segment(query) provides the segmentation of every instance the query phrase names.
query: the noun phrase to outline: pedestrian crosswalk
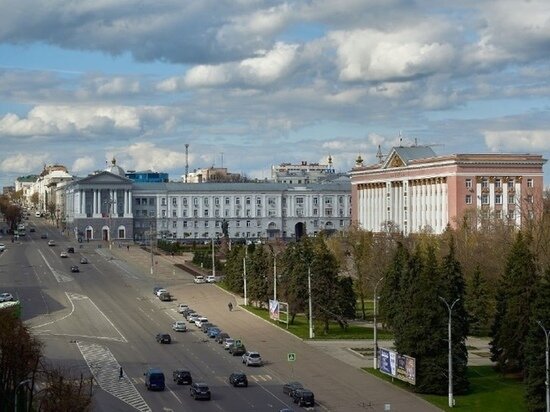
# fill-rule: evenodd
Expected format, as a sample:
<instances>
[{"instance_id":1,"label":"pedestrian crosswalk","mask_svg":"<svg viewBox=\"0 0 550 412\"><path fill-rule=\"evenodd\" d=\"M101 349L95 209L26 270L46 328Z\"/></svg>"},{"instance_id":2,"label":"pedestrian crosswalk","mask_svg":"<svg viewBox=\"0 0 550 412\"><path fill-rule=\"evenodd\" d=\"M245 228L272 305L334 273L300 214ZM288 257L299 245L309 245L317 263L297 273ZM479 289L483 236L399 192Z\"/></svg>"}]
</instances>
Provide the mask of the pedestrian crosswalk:
<instances>
[{"instance_id":1,"label":"pedestrian crosswalk","mask_svg":"<svg viewBox=\"0 0 550 412\"><path fill-rule=\"evenodd\" d=\"M132 381L124 374L120 377L122 371L121 366L108 348L98 344L81 342L76 343L97 383L103 390L111 394L141 412L151 412L151 408L147 404L135 387Z\"/></svg>"},{"instance_id":2,"label":"pedestrian crosswalk","mask_svg":"<svg viewBox=\"0 0 550 412\"><path fill-rule=\"evenodd\" d=\"M270 375L266 374L262 374L264 375L247 375L249 379L259 383L264 382L268 382L273 380L273 379Z\"/></svg>"}]
</instances>

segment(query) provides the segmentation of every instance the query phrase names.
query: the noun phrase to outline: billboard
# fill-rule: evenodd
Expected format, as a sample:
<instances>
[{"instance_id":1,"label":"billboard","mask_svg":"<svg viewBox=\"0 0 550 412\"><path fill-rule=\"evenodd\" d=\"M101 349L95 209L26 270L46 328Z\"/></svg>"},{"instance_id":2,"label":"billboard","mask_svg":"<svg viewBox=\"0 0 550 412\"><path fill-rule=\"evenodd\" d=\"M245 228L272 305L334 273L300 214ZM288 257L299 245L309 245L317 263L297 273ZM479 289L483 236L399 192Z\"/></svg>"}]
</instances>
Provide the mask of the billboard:
<instances>
[{"instance_id":1,"label":"billboard","mask_svg":"<svg viewBox=\"0 0 550 412\"><path fill-rule=\"evenodd\" d=\"M279 320L279 302L276 300L271 300L270 298L269 303L269 310L270 318L274 320Z\"/></svg>"},{"instance_id":2,"label":"billboard","mask_svg":"<svg viewBox=\"0 0 550 412\"><path fill-rule=\"evenodd\" d=\"M415 358L410 357L385 348L379 348L379 367L381 372L411 384L415 386L416 380L416 367Z\"/></svg>"}]
</instances>

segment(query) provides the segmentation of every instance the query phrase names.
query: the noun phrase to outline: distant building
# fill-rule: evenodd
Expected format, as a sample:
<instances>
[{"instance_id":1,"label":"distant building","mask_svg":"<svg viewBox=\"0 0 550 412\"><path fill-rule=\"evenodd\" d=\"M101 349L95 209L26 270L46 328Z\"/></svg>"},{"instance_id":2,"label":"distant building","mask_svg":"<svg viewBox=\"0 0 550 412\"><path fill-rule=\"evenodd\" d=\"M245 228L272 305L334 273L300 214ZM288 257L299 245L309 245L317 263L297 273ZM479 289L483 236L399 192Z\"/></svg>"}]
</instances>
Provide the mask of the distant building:
<instances>
[{"instance_id":1,"label":"distant building","mask_svg":"<svg viewBox=\"0 0 550 412\"><path fill-rule=\"evenodd\" d=\"M278 183L297 184L305 184L321 182L335 176L334 169L332 163L332 159L329 155L328 164L325 165L317 163L308 163L307 161L303 161L299 164L283 163L277 166L272 166L271 171L271 180Z\"/></svg>"},{"instance_id":2,"label":"distant building","mask_svg":"<svg viewBox=\"0 0 550 412\"><path fill-rule=\"evenodd\" d=\"M242 180L242 179L240 174L232 173L228 172L227 168L220 168L210 167L212 168L196 169L192 172L189 172L187 176L187 183L200 183L219 182L223 182L227 183L232 182L238 182ZM182 181L185 182L185 175L182 176Z\"/></svg>"},{"instance_id":3,"label":"distant building","mask_svg":"<svg viewBox=\"0 0 550 412\"><path fill-rule=\"evenodd\" d=\"M144 171L127 171L125 174L126 177L130 179L136 183L165 183L169 181L168 173L155 172L150 170Z\"/></svg>"},{"instance_id":4,"label":"distant building","mask_svg":"<svg viewBox=\"0 0 550 412\"><path fill-rule=\"evenodd\" d=\"M16 187L14 186L3 186L2 191L3 195L10 195L10 194L15 192L16 191Z\"/></svg>"},{"instance_id":5,"label":"distant building","mask_svg":"<svg viewBox=\"0 0 550 412\"><path fill-rule=\"evenodd\" d=\"M365 230L380 232L391 230L406 234L426 231L438 234L443 232L448 224L455 228L468 213L474 214L478 223L489 218L500 219L519 228L527 219L539 217L542 212L543 176L542 167L546 161L541 155L525 154L457 154L437 156L429 146L413 146L409 147L394 147L381 163L364 166L360 157L351 173L352 220Z\"/></svg>"}]
</instances>

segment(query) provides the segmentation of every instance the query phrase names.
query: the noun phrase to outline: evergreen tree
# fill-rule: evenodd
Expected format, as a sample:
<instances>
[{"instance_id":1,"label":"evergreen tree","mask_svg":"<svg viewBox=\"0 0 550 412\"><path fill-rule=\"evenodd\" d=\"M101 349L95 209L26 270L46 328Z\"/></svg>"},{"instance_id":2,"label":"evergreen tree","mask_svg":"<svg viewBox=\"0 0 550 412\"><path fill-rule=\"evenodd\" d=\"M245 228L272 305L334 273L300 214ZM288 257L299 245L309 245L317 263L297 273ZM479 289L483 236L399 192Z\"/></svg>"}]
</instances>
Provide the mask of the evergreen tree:
<instances>
[{"instance_id":1,"label":"evergreen tree","mask_svg":"<svg viewBox=\"0 0 550 412\"><path fill-rule=\"evenodd\" d=\"M269 287L267 278L267 274L269 270L269 259L268 255L263 247L257 247L249 260L247 260L247 296L250 302L255 303L260 306L267 304L268 298L268 289Z\"/></svg>"},{"instance_id":2,"label":"evergreen tree","mask_svg":"<svg viewBox=\"0 0 550 412\"><path fill-rule=\"evenodd\" d=\"M550 269L548 269L536 288L534 299L531 309L531 321L528 331L524 354L525 358L525 382L526 386L525 397L527 407L529 411L538 412L542 412L546 410L545 394L545 382L546 378L545 365L546 336L538 321L548 332L550 328Z\"/></svg>"},{"instance_id":3,"label":"evergreen tree","mask_svg":"<svg viewBox=\"0 0 550 412\"><path fill-rule=\"evenodd\" d=\"M487 282L481 272L479 265L477 265L473 274L467 285L466 302L466 307L468 314L470 335L477 336L488 336L490 329L490 324L494 311L494 306L493 299L489 290Z\"/></svg>"},{"instance_id":4,"label":"evergreen tree","mask_svg":"<svg viewBox=\"0 0 550 412\"><path fill-rule=\"evenodd\" d=\"M520 231L507 258L505 272L498 285L496 299L497 303L495 317L491 333L493 339L490 343L492 356L491 360L496 361L500 371L522 371L524 367L524 347L528 329L532 320L529 306L533 299L533 295L537 281L537 275L534 257L530 251L526 240Z\"/></svg>"},{"instance_id":5,"label":"evergreen tree","mask_svg":"<svg viewBox=\"0 0 550 412\"><path fill-rule=\"evenodd\" d=\"M235 246L231 250L228 255L224 268L224 279L223 281L230 291L241 294L244 292L243 281L243 268L244 248Z\"/></svg>"},{"instance_id":6,"label":"evergreen tree","mask_svg":"<svg viewBox=\"0 0 550 412\"><path fill-rule=\"evenodd\" d=\"M443 259L441 267L442 286L440 290L440 296L446 300L447 304L452 305L455 299L459 299L454 305L451 312L452 338L453 378L453 391L457 394L464 394L469 388L469 382L467 376L467 370L468 354L466 346L466 339L468 334L469 326L468 315L465 306L465 291L466 287L460 264L456 258L455 251L454 240L452 236L449 239L449 252ZM448 308L442 303L446 311L448 323Z\"/></svg>"},{"instance_id":7,"label":"evergreen tree","mask_svg":"<svg viewBox=\"0 0 550 412\"><path fill-rule=\"evenodd\" d=\"M400 299L401 289L401 278L408 269L408 263L409 255L407 249L399 242L391 263L386 272L381 285L379 310L388 328L395 331L396 327L396 318L401 310L401 303Z\"/></svg>"},{"instance_id":8,"label":"evergreen tree","mask_svg":"<svg viewBox=\"0 0 550 412\"><path fill-rule=\"evenodd\" d=\"M337 314L340 316L337 319L342 327L347 326L344 319L354 319L356 316L356 308L357 296L354 289L353 280L351 277L343 277L339 279L339 284L337 296Z\"/></svg>"},{"instance_id":9,"label":"evergreen tree","mask_svg":"<svg viewBox=\"0 0 550 412\"><path fill-rule=\"evenodd\" d=\"M285 251L280 260L281 265L280 274L280 283L278 289L278 294L280 294L281 300L287 302L289 307L288 309L290 318L289 322L293 324L297 314L306 311L308 298L307 272L308 268L306 263L303 258L304 243L300 242L290 244Z\"/></svg>"}]
</instances>

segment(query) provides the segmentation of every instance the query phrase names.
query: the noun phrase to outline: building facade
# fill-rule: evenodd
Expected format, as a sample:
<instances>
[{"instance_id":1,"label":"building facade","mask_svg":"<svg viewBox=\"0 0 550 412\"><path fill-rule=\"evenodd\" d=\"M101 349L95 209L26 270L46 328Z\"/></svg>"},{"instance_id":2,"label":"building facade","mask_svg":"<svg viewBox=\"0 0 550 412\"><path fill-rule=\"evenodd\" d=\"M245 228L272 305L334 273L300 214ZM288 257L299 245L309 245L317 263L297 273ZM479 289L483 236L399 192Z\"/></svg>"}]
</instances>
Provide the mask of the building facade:
<instances>
[{"instance_id":1,"label":"building facade","mask_svg":"<svg viewBox=\"0 0 550 412\"><path fill-rule=\"evenodd\" d=\"M307 161L303 161L299 164L283 163L277 166L271 166L271 178L273 182L292 184L305 184L316 183L331 177L335 172L332 163L332 159L329 155L328 164L325 165L317 163L308 163Z\"/></svg>"},{"instance_id":2,"label":"building facade","mask_svg":"<svg viewBox=\"0 0 550 412\"><path fill-rule=\"evenodd\" d=\"M541 155L523 154L457 154L445 156L437 156L430 147L424 146L394 147L384 161L376 165L364 166L360 158L351 173L352 209L352 220L362 228L373 232L398 231L407 234L425 231L438 234L443 232L448 225L455 227L468 213L477 215L477 222L484 218L497 218L519 227L528 219L540 216L542 212L543 175L542 167L546 161Z\"/></svg>"}]
</instances>

